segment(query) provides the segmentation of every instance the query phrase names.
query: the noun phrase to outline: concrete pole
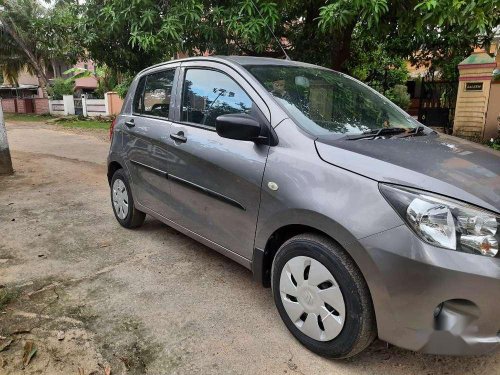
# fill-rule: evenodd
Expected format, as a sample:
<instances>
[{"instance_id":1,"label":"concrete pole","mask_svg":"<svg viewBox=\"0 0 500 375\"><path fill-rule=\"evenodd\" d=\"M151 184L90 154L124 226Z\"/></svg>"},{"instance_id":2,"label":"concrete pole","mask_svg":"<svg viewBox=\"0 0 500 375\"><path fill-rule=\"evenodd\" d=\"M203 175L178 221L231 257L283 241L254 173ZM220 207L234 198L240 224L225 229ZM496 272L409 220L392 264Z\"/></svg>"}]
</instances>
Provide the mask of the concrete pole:
<instances>
[{"instance_id":1,"label":"concrete pole","mask_svg":"<svg viewBox=\"0 0 500 375\"><path fill-rule=\"evenodd\" d=\"M6 130L1 102L0 99L0 175L5 174L9 175L13 173L12 163L11 159Z\"/></svg>"}]
</instances>

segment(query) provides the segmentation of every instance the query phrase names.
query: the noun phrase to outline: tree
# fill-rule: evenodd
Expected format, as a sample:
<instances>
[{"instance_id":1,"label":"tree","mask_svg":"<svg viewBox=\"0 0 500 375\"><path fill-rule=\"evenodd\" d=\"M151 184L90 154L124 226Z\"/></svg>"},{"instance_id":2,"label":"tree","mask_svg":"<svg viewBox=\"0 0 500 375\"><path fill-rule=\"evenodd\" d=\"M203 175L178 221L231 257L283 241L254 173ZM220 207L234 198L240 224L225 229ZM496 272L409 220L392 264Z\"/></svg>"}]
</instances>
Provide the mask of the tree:
<instances>
[{"instance_id":1,"label":"tree","mask_svg":"<svg viewBox=\"0 0 500 375\"><path fill-rule=\"evenodd\" d=\"M97 67L93 70L77 67L72 68L64 72L64 74L74 74L70 78L66 79L66 84L73 84L76 79L88 77L92 77L96 79L97 83L97 89L95 90L98 95L103 98L105 93L114 89L114 87L118 85L118 80L117 73L109 68L105 65Z\"/></svg>"},{"instance_id":2,"label":"tree","mask_svg":"<svg viewBox=\"0 0 500 375\"><path fill-rule=\"evenodd\" d=\"M74 80L61 78L57 78L53 80L52 85L48 88L48 92L51 97L51 99L56 100L62 100L64 95L73 95Z\"/></svg>"},{"instance_id":3,"label":"tree","mask_svg":"<svg viewBox=\"0 0 500 375\"><path fill-rule=\"evenodd\" d=\"M341 70L348 71L347 62L352 58L354 31L361 28L374 37L378 43L392 39L405 38L411 41L406 49L401 48L402 57L409 56L423 46L433 46L428 40L441 30L452 28L459 29L469 46L480 42L478 35L486 36L491 35L492 28L499 23L499 10L495 0L464 1L460 0L332 0L288 0L241 0L233 2L210 0L131 1L127 0L87 0L84 6L83 22L86 36L85 43L92 57L114 69L134 73L151 64L172 58L180 51L196 56L208 50L212 54L241 54L278 57L284 56L268 29L273 30L292 58Z\"/></svg>"},{"instance_id":4,"label":"tree","mask_svg":"<svg viewBox=\"0 0 500 375\"><path fill-rule=\"evenodd\" d=\"M19 72L25 69L37 75L40 87L46 97L49 82L47 74L48 66L55 60L67 62L75 62L77 57L81 54L82 50L78 43L78 24L76 20L78 9L73 3L59 2L52 8L43 7L37 0L0 0L0 39L2 43L0 47L0 64L6 77L16 84Z\"/></svg>"}]
</instances>

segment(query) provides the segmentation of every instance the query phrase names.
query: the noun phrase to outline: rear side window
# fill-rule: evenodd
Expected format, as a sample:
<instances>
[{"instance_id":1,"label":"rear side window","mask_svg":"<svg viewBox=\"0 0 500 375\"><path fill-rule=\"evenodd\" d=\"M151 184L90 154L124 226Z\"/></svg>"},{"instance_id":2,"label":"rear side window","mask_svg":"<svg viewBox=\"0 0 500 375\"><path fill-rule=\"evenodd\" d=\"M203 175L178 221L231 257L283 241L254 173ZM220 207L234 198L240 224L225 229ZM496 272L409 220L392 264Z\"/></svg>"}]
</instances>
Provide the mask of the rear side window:
<instances>
[{"instance_id":1,"label":"rear side window","mask_svg":"<svg viewBox=\"0 0 500 375\"><path fill-rule=\"evenodd\" d=\"M182 103L182 110L181 121L188 122L215 128L215 120L219 115L228 114L245 113L250 114L253 105L252 101L243 89L231 78L225 74L217 71L206 69L187 69L183 86Z\"/></svg>"},{"instance_id":2,"label":"rear side window","mask_svg":"<svg viewBox=\"0 0 500 375\"><path fill-rule=\"evenodd\" d=\"M169 112L171 97L172 87L175 74L175 69L170 69L145 76L141 78L138 84L134 100L134 113L148 115L165 118L169 118Z\"/></svg>"}]
</instances>

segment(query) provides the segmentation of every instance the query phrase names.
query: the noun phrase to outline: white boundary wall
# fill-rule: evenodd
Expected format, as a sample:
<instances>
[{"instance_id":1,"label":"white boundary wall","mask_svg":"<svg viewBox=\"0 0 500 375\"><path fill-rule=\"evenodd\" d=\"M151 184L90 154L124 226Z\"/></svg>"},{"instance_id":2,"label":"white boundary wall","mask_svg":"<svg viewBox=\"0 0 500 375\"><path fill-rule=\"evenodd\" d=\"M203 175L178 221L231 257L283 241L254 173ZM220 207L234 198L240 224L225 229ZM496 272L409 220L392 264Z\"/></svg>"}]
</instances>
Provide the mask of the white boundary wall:
<instances>
[{"instance_id":1,"label":"white boundary wall","mask_svg":"<svg viewBox=\"0 0 500 375\"><path fill-rule=\"evenodd\" d=\"M109 114L109 105L108 100L109 96L107 94L104 99L88 99L84 96L82 96L82 102L83 116L87 117L108 116ZM75 113L74 97L71 95L64 95L62 100L49 100L49 109L51 115L74 115Z\"/></svg>"},{"instance_id":2,"label":"white boundary wall","mask_svg":"<svg viewBox=\"0 0 500 375\"><path fill-rule=\"evenodd\" d=\"M83 102L84 109L83 107L84 114L87 113L87 116L95 117L96 116L105 116L107 115L105 99L85 99Z\"/></svg>"},{"instance_id":3,"label":"white boundary wall","mask_svg":"<svg viewBox=\"0 0 500 375\"><path fill-rule=\"evenodd\" d=\"M51 115L65 115L64 101L62 100L49 100L49 111Z\"/></svg>"}]
</instances>

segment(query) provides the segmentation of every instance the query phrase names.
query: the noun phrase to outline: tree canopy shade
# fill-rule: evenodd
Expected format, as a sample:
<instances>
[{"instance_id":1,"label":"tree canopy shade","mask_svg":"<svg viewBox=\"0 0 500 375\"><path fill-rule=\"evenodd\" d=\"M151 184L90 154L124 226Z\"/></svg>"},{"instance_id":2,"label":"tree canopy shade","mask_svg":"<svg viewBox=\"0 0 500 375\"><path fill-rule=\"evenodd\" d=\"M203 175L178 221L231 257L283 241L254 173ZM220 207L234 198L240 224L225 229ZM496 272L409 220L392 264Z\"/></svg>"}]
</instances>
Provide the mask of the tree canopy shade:
<instances>
[{"instance_id":1,"label":"tree canopy shade","mask_svg":"<svg viewBox=\"0 0 500 375\"><path fill-rule=\"evenodd\" d=\"M494 27L500 23L500 11L497 0L331 0L327 1L321 0L241 0L232 2L211 0L87 0L83 6L82 26L85 31L84 43L94 59L116 69L133 73L156 62L167 60L179 52L187 52L190 56L207 52L215 54L242 54L279 57L284 55L270 33L270 27L284 45L289 55L294 59L318 64L340 70L347 70L346 62L352 57L353 41L356 37L355 30L360 30L374 37L377 43L384 41L399 41L397 52L403 57L409 56L418 51L434 51L441 46L436 44L436 39L452 37L454 31L469 46L487 42ZM415 59L424 59L429 56L414 54Z\"/></svg>"}]
</instances>

